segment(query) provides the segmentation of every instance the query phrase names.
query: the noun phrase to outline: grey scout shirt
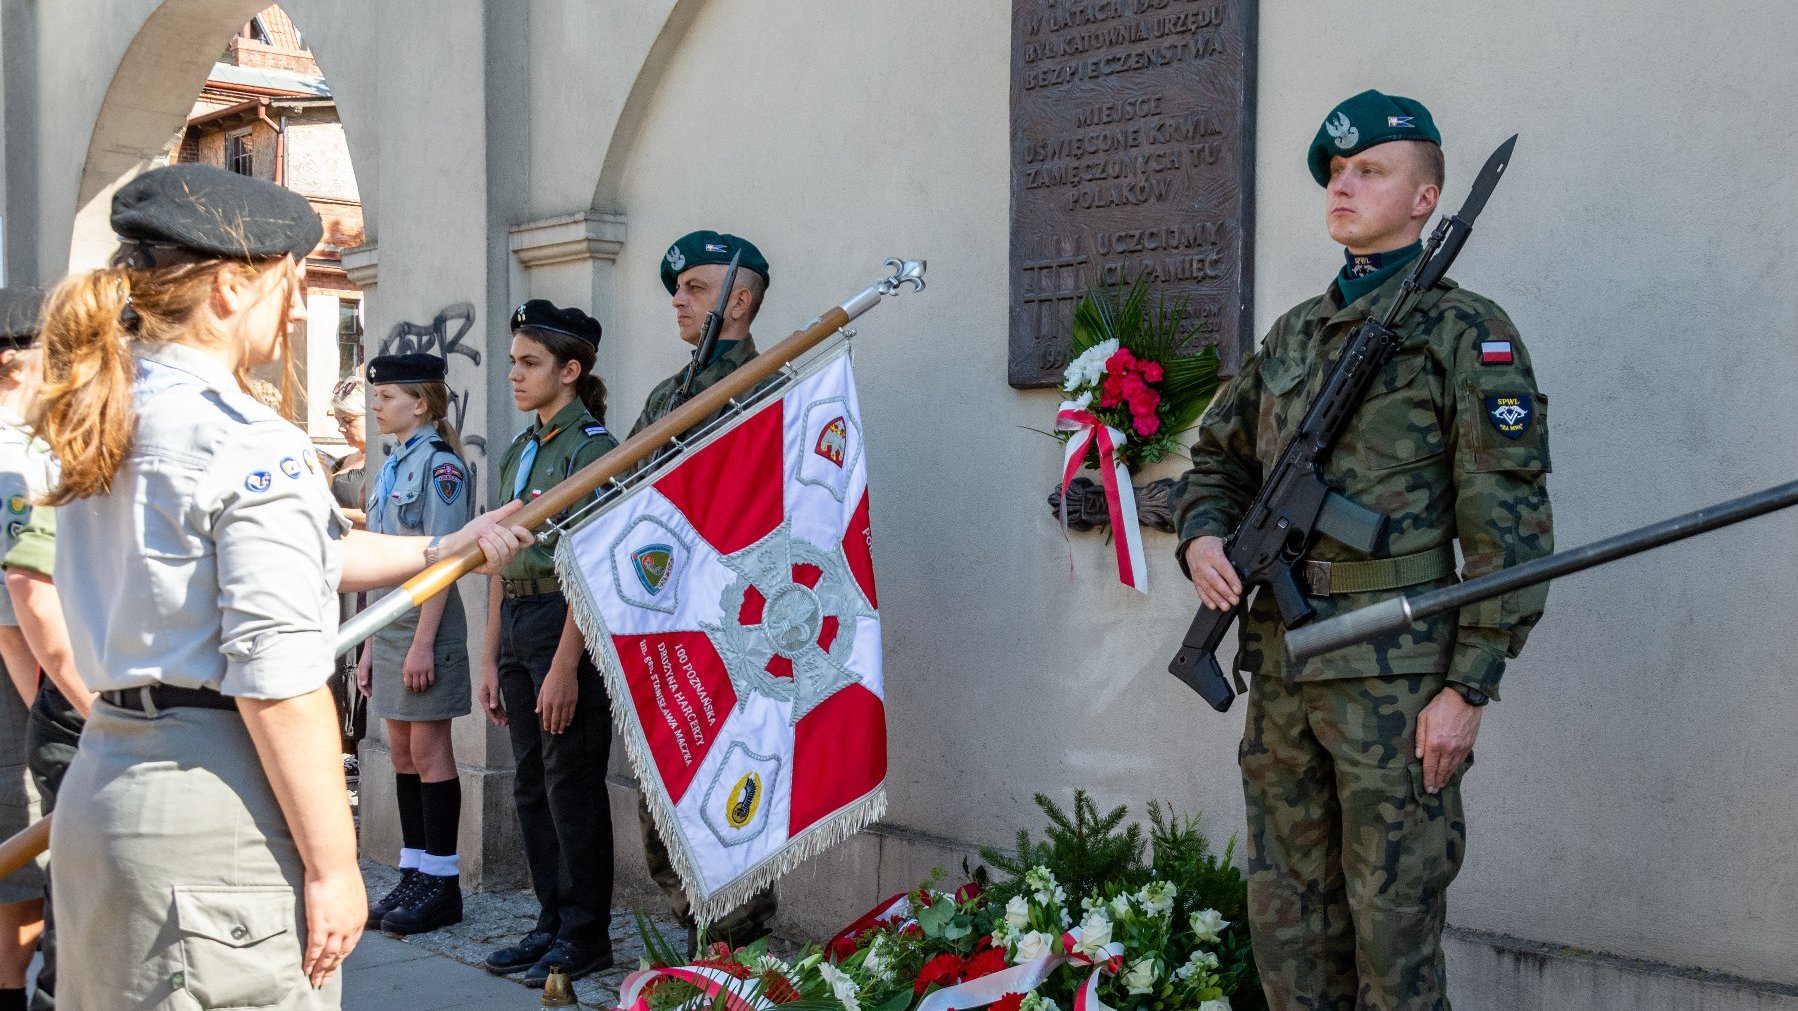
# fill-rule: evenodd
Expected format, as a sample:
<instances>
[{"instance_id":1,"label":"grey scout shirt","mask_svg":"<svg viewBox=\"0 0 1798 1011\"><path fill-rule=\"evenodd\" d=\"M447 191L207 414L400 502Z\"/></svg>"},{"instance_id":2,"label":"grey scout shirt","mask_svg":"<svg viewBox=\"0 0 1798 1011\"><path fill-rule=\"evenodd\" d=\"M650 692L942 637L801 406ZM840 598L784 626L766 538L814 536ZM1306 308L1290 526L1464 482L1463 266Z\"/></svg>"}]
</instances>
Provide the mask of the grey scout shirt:
<instances>
[{"instance_id":1,"label":"grey scout shirt","mask_svg":"<svg viewBox=\"0 0 1798 1011\"><path fill-rule=\"evenodd\" d=\"M467 488L466 464L441 438L434 428L424 427L403 444L394 447L390 453L397 458L395 480L384 502L375 500L382 490L380 471L372 472L366 509L370 531L402 535L446 535L458 530L473 518L472 497Z\"/></svg>"},{"instance_id":2,"label":"grey scout shirt","mask_svg":"<svg viewBox=\"0 0 1798 1011\"><path fill-rule=\"evenodd\" d=\"M58 510L61 529L55 568L77 665L92 689L103 691L160 683L264 700L294 697L318 688L331 675L342 564L339 540L350 527L317 474L314 454L305 434L248 395L222 362L196 349L174 344L134 345L136 429L129 451L107 494L77 500Z\"/></svg>"}]
</instances>

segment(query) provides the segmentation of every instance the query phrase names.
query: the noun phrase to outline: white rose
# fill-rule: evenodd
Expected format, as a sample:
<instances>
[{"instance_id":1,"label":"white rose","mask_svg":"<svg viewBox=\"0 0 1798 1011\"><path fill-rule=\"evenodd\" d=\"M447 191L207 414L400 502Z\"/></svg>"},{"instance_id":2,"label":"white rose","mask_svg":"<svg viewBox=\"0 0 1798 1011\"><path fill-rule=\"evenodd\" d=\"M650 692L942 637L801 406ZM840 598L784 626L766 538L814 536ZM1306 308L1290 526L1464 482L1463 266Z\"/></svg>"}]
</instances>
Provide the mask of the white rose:
<instances>
[{"instance_id":1,"label":"white rose","mask_svg":"<svg viewBox=\"0 0 1798 1011\"><path fill-rule=\"evenodd\" d=\"M1203 1002L1196 1011L1231 1011L1231 1007L1227 998L1218 998L1216 999Z\"/></svg>"},{"instance_id":2,"label":"white rose","mask_svg":"<svg viewBox=\"0 0 1798 1011\"><path fill-rule=\"evenodd\" d=\"M1125 895L1119 895L1110 901L1109 908L1113 917L1120 919L1130 916L1131 911L1130 898Z\"/></svg>"},{"instance_id":3,"label":"white rose","mask_svg":"<svg viewBox=\"0 0 1798 1011\"><path fill-rule=\"evenodd\" d=\"M1161 881L1153 881L1143 887L1136 896L1136 901L1150 916L1157 916L1170 912L1177 894L1177 888L1169 882Z\"/></svg>"},{"instance_id":4,"label":"white rose","mask_svg":"<svg viewBox=\"0 0 1798 1011\"><path fill-rule=\"evenodd\" d=\"M1003 921L1014 931L1021 930L1029 924L1029 904L1022 896L1014 896L1008 901Z\"/></svg>"},{"instance_id":5,"label":"white rose","mask_svg":"<svg viewBox=\"0 0 1798 1011\"><path fill-rule=\"evenodd\" d=\"M1224 920L1216 909L1206 909L1192 914L1190 920L1191 927L1200 942L1207 943L1218 943L1222 930L1230 925L1231 921Z\"/></svg>"},{"instance_id":6,"label":"white rose","mask_svg":"<svg viewBox=\"0 0 1798 1011\"><path fill-rule=\"evenodd\" d=\"M1079 927L1081 938L1076 950L1097 962L1105 956L1104 949L1110 943L1112 934L1112 924L1101 909L1094 909L1082 920Z\"/></svg>"},{"instance_id":7,"label":"white rose","mask_svg":"<svg viewBox=\"0 0 1798 1011\"><path fill-rule=\"evenodd\" d=\"M1127 991L1132 994L1146 994L1152 992L1157 975L1153 958L1143 958L1134 963L1130 968L1124 978Z\"/></svg>"},{"instance_id":8,"label":"white rose","mask_svg":"<svg viewBox=\"0 0 1798 1011\"><path fill-rule=\"evenodd\" d=\"M1037 931L1023 933L1018 939L1014 959L1015 965L1048 957L1053 953L1053 941L1048 934Z\"/></svg>"}]
</instances>

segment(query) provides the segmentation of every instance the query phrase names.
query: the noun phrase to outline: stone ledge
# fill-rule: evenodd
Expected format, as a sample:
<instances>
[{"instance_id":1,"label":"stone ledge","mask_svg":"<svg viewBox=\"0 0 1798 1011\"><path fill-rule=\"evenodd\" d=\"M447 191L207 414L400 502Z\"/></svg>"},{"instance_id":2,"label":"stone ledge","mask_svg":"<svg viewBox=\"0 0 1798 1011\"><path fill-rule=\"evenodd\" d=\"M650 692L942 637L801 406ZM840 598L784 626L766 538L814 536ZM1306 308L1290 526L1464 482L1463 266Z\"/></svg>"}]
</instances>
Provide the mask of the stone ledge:
<instances>
[{"instance_id":1,"label":"stone ledge","mask_svg":"<svg viewBox=\"0 0 1798 1011\"><path fill-rule=\"evenodd\" d=\"M509 246L514 256L527 268L593 260L615 261L624 244L626 229L625 219L622 215L585 211L557 216L510 227Z\"/></svg>"},{"instance_id":2,"label":"stone ledge","mask_svg":"<svg viewBox=\"0 0 1798 1011\"><path fill-rule=\"evenodd\" d=\"M346 248L340 251L340 263L350 281L363 289L377 285L378 270L378 251L376 243L370 243L359 246Z\"/></svg>"}]
</instances>

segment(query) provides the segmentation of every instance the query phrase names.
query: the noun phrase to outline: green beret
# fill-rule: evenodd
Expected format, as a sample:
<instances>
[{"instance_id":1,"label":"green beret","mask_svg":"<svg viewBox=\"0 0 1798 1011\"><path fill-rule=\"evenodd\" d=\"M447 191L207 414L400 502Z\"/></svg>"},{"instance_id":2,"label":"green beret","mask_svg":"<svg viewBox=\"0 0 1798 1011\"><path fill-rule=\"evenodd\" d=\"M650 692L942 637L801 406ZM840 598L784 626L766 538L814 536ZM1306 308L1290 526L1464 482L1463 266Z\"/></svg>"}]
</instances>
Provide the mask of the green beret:
<instances>
[{"instance_id":1,"label":"green beret","mask_svg":"<svg viewBox=\"0 0 1798 1011\"><path fill-rule=\"evenodd\" d=\"M518 306L510 319L510 330L515 331L528 327L552 331L582 340L597 348L602 338L602 328L599 322L577 308L559 308L547 299L532 299Z\"/></svg>"},{"instance_id":2,"label":"green beret","mask_svg":"<svg viewBox=\"0 0 1798 1011\"><path fill-rule=\"evenodd\" d=\"M1337 155L1348 157L1382 143L1399 140L1419 140L1441 145L1441 136L1429 112L1421 103L1409 98L1386 95L1376 90L1368 90L1349 98L1335 107L1320 127L1310 147L1308 160L1311 173L1320 185L1328 186L1330 161Z\"/></svg>"},{"instance_id":3,"label":"green beret","mask_svg":"<svg viewBox=\"0 0 1798 1011\"><path fill-rule=\"evenodd\" d=\"M39 317L42 309L43 293L35 289L19 288L0 289L0 349L20 349L35 345L40 329Z\"/></svg>"},{"instance_id":4,"label":"green beret","mask_svg":"<svg viewBox=\"0 0 1798 1011\"><path fill-rule=\"evenodd\" d=\"M255 260L291 255L302 262L324 235L322 223L304 196L272 183L201 164L185 163L147 171L126 183L113 197L111 224L122 243L141 247L153 265L156 246L175 247L215 257Z\"/></svg>"},{"instance_id":5,"label":"green beret","mask_svg":"<svg viewBox=\"0 0 1798 1011\"><path fill-rule=\"evenodd\" d=\"M738 236L706 230L690 232L675 242L664 254L660 269L661 277L665 287L671 295L675 292L678 276L687 269L704 264L728 264L737 252L741 251L740 268L751 270L762 276L765 288L769 281L769 265L765 258L753 243Z\"/></svg>"},{"instance_id":6,"label":"green beret","mask_svg":"<svg viewBox=\"0 0 1798 1011\"><path fill-rule=\"evenodd\" d=\"M447 362L443 357L421 352L377 356L367 363L366 370L368 381L371 385L440 383L446 382Z\"/></svg>"}]
</instances>

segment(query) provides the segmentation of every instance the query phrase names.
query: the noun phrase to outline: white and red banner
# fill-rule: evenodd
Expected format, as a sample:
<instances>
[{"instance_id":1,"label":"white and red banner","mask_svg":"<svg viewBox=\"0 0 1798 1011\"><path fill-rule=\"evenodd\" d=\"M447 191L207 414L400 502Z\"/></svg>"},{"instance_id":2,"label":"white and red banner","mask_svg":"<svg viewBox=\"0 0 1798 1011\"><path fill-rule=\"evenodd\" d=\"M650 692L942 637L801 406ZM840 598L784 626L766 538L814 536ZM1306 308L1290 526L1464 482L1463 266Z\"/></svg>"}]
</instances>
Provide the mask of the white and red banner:
<instances>
[{"instance_id":1,"label":"white and red banner","mask_svg":"<svg viewBox=\"0 0 1798 1011\"><path fill-rule=\"evenodd\" d=\"M589 646L605 674L621 735L658 827L702 923L717 919L802 860L871 824L884 813L886 750L880 631L872 564L866 461L852 363L846 347L770 402L765 402L561 539L556 567Z\"/></svg>"}]
</instances>

